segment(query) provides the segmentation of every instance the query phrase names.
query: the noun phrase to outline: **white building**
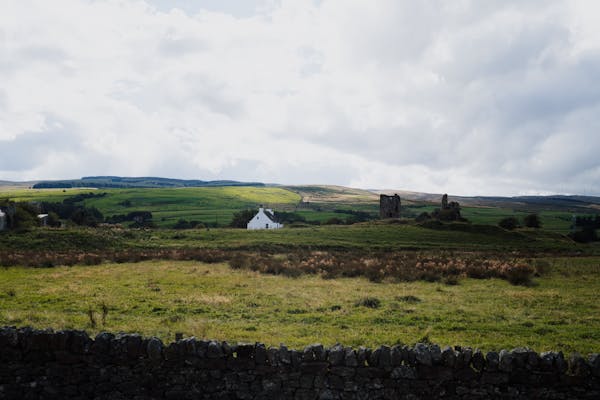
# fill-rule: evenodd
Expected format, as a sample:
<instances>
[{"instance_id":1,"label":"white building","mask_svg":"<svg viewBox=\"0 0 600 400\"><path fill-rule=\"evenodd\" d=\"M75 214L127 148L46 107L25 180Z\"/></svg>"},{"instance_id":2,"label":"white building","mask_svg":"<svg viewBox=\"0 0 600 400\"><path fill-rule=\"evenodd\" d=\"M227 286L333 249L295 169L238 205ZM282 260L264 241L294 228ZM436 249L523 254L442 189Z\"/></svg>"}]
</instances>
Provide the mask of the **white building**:
<instances>
[{"instance_id":1,"label":"white building","mask_svg":"<svg viewBox=\"0 0 600 400\"><path fill-rule=\"evenodd\" d=\"M48 214L38 214L37 216L40 226L44 226L43 227L47 226L48 218Z\"/></svg>"},{"instance_id":2,"label":"white building","mask_svg":"<svg viewBox=\"0 0 600 400\"><path fill-rule=\"evenodd\" d=\"M0 211L0 231L5 230L7 226L7 218L5 213L1 210Z\"/></svg>"},{"instance_id":3,"label":"white building","mask_svg":"<svg viewBox=\"0 0 600 400\"><path fill-rule=\"evenodd\" d=\"M265 209L261 206L257 214L248 222L247 227L248 230L267 229L278 229L283 227L283 224L276 222L272 209Z\"/></svg>"}]
</instances>

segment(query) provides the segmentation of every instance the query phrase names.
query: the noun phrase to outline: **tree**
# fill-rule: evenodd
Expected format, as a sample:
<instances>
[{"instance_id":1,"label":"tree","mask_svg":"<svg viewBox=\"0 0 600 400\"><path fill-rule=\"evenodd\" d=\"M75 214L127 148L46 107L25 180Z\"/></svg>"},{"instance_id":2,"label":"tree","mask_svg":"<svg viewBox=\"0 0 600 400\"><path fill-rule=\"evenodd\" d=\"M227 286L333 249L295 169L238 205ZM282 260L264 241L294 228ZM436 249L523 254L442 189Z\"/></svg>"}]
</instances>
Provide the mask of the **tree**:
<instances>
[{"instance_id":1,"label":"tree","mask_svg":"<svg viewBox=\"0 0 600 400\"><path fill-rule=\"evenodd\" d=\"M29 204L25 203L16 203L15 212L12 222L12 227L17 230L27 230L32 228L38 226L37 212L34 207Z\"/></svg>"},{"instance_id":2,"label":"tree","mask_svg":"<svg viewBox=\"0 0 600 400\"><path fill-rule=\"evenodd\" d=\"M541 222L538 214L534 213L528 215L523 218L524 225L527 227L532 228L540 228L541 226Z\"/></svg>"},{"instance_id":3,"label":"tree","mask_svg":"<svg viewBox=\"0 0 600 400\"><path fill-rule=\"evenodd\" d=\"M583 228L574 232L569 233L568 236L572 238L575 241L582 243L586 243L595 241L599 240L595 229L591 227L587 226Z\"/></svg>"},{"instance_id":4,"label":"tree","mask_svg":"<svg viewBox=\"0 0 600 400\"><path fill-rule=\"evenodd\" d=\"M274 215L278 222L286 224L292 224L290 223L300 222L305 223L306 221L305 217L300 214L292 212L275 211Z\"/></svg>"},{"instance_id":5,"label":"tree","mask_svg":"<svg viewBox=\"0 0 600 400\"><path fill-rule=\"evenodd\" d=\"M513 217L506 217L499 221L498 225L503 228L508 230L512 230L518 227L519 227L519 222L517 218Z\"/></svg>"},{"instance_id":6,"label":"tree","mask_svg":"<svg viewBox=\"0 0 600 400\"><path fill-rule=\"evenodd\" d=\"M238 212L234 213L232 220L230 223L230 227L239 228L247 228L248 223L259 211L255 209L248 209Z\"/></svg>"},{"instance_id":7,"label":"tree","mask_svg":"<svg viewBox=\"0 0 600 400\"><path fill-rule=\"evenodd\" d=\"M70 217L73 222L79 225L82 225L94 227L99 223L103 222L103 216L97 208L93 207L87 208L83 207L81 208L77 208Z\"/></svg>"},{"instance_id":8,"label":"tree","mask_svg":"<svg viewBox=\"0 0 600 400\"><path fill-rule=\"evenodd\" d=\"M432 218L430 214L426 212L422 212L415 218L416 222L422 222L430 220Z\"/></svg>"},{"instance_id":9,"label":"tree","mask_svg":"<svg viewBox=\"0 0 600 400\"><path fill-rule=\"evenodd\" d=\"M51 210L48 214L47 221L47 225L51 227L59 227L61 226L61 222L59 217L58 214L52 211Z\"/></svg>"}]
</instances>

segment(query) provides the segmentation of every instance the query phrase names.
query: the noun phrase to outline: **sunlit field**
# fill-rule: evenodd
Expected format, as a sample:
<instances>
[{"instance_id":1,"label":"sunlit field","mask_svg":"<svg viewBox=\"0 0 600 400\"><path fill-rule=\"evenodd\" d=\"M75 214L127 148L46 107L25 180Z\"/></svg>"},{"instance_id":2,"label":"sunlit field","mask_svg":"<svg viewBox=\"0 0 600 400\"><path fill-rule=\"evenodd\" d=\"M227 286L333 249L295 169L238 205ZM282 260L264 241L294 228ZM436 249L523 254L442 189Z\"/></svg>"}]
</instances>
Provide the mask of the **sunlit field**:
<instances>
[{"instance_id":1,"label":"sunlit field","mask_svg":"<svg viewBox=\"0 0 600 400\"><path fill-rule=\"evenodd\" d=\"M172 340L176 333L203 338L250 342L259 341L274 345L282 342L297 348L317 341L329 345L339 342L353 346L423 342L478 347L486 350L528 346L540 351L549 349L587 353L600 350L600 303L596 300L600 287L600 258L564 259L548 259L548 270L529 286L515 286L503 280L461 278L454 282L401 282L385 280L379 283L370 282L365 277L325 279L319 275L301 275L295 278L230 268L227 264L163 261L38 269L13 267L0 269L0 324L5 325L84 329L93 334L104 330L142 333Z\"/></svg>"}]
</instances>

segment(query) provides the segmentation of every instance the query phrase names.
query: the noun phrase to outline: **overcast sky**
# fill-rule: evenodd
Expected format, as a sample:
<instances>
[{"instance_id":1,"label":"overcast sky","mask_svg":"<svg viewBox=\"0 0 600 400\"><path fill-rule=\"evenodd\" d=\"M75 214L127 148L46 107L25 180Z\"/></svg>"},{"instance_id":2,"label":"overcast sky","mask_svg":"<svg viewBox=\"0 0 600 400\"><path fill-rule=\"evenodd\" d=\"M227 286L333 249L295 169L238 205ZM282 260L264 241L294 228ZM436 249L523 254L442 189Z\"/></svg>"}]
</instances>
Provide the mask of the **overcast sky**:
<instances>
[{"instance_id":1,"label":"overcast sky","mask_svg":"<svg viewBox=\"0 0 600 400\"><path fill-rule=\"evenodd\" d=\"M444 1L358 0L190 0L104 1L82 0L2 0L0 7L0 181L75 178L88 175L157 176L202 179L228 179L296 184L336 184L364 188L396 189L468 195L498 195L572 193L600 195L600 2L593 0Z\"/></svg>"}]
</instances>

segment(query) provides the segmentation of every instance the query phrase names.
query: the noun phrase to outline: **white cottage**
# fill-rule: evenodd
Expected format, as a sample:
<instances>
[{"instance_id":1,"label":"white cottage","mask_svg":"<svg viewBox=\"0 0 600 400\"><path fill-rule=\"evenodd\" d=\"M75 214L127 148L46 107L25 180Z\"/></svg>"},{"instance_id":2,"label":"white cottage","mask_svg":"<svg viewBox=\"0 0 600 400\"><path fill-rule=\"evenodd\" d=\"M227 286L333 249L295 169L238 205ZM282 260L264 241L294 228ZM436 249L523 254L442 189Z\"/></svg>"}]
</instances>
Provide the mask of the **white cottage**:
<instances>
[{"instance_id":1,"label":"white cottage","mask_svg":"<svg viewBox=\"0 0 600 400\"><path fill-rule=\"evenodd\" d=\"M48 218L48 214L38 214L37 216L39 223L39 225L43 227L47 226Z\"/></svg>"},{"instance_id":2,"label":"white cottage","mask_svg":"<svg viewBox=\"0 0 600 400\"><path fill-rule=\"evenodd\" d=\"M267 229L278 229L283 227L283 224L276 222L272 209L265 209L262 207L260 207L258 213L248 222L247 227L248 230Z\"/></svg>"}]
</instances>

